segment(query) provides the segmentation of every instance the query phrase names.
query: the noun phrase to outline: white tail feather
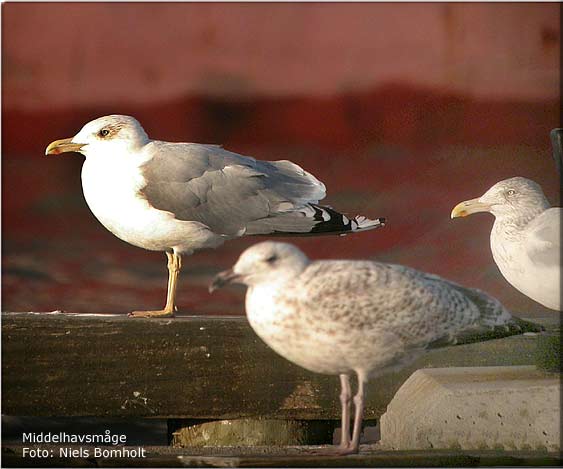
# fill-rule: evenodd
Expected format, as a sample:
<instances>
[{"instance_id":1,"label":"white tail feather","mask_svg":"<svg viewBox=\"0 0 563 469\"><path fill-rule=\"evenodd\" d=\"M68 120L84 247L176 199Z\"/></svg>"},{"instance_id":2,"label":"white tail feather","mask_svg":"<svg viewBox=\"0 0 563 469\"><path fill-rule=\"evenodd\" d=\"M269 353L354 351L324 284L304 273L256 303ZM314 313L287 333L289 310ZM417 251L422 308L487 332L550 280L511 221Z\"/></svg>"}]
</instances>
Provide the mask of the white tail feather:
<instances>
[{"instance_id":1,"label":"white tail feather","mask_svg":"<svg viewBox=\"0 0 563 469\"><path fill-rule=\"evenodd\" d=\"M368 219L367 217L359 215L355 217L352 221L352 227L353 225L352 231L363 231L377 228L385 225L385 220L381 218L374 220Z\"/></svg>"}]
</instances>

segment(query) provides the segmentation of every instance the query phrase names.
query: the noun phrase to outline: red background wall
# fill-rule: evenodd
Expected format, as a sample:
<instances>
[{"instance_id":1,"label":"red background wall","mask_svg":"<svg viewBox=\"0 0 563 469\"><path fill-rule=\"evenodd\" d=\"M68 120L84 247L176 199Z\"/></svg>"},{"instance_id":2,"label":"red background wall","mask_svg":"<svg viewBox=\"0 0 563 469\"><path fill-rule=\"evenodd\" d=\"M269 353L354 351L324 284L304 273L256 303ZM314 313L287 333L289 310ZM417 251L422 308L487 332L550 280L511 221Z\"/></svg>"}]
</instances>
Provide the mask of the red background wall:
<instances>
[{"instance_id":1,"label":"red background wall","mask_svg":"<svg viewBox=\"0 0 563 469\"><path fill-rule=\"evenodd\" d=\"M2 75L3 310L123 311L162 306L166 281L164 256L129 246L107 233L91 215L80 193L80 157L43 158L44 147L52 140L74 135L86 121L112 112L137 116L152 138L224 144L229 149L264 159L290 159L310 170L327 184L330 204L349 213L388 217L388 227L354 237L295 240L311 257L373 258L412 265L491 292L512 308L533 315L553 315L515 291L497 272L487 244L493 217L482 215L451 221L448 213L458 201L477 196L498 180L520 174L540 182L551 201L558 205L559 179L552 159L548 133L559 125L559 4L437 4L145 4L134 3L56 4L10 3L2 5ZM231 290L209 297L205 287L214 272L231 265L242 250L258 239L242 239L188 258L178 299L181 310L198 313L242 313L242 290Z\"/></svg>"}]
</instances>

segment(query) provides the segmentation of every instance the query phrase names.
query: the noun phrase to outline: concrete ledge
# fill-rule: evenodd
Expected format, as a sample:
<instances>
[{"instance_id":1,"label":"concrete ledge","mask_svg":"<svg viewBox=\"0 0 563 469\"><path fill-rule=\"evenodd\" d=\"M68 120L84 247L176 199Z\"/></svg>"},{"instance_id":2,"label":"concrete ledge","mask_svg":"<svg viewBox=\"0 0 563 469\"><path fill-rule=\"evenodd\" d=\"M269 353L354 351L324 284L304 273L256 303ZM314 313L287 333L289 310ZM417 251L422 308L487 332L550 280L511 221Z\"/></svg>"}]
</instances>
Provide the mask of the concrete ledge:
<instances>
[{"instance_id":1,"label":"concrete ledge","mask_svg":"<svg viewBox=\"0 0 563 469\"><path fill-rule=\"evenodd\" d=\"M489 449L560 451L560 375L537 370L535 366L489 366L424 369L416 371L400 388L381 417L381 448L402 450L437 449Z\"/></svg>"}]
</instances>

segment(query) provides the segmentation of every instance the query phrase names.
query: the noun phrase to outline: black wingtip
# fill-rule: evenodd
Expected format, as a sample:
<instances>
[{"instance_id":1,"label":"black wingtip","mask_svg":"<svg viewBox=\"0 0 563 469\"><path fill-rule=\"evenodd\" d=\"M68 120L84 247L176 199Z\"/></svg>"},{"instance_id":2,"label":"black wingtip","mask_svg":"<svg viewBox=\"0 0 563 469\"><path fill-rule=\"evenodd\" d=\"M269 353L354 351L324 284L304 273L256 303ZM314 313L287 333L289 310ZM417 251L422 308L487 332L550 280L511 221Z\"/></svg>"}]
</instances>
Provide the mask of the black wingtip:
<instances>
[{"instance_id":1,"label":"black wingtip","mask_svg":"<svg viewBox=\"0 0 563 469\"><path fill-rule=\"evenodd\" d=\"M387 222L386 218L382 217L380 217L376 220L378 220L380 224L385 225Z\"/></svg>"}]
</instances>

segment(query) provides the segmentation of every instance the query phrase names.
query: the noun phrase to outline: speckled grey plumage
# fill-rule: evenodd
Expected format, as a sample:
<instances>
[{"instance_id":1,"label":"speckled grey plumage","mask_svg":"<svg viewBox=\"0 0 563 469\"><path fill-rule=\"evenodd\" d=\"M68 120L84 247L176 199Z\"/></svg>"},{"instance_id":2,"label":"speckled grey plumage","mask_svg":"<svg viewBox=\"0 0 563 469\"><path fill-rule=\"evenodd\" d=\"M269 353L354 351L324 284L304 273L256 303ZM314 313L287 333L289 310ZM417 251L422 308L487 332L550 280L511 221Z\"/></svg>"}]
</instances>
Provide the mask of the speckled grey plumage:
<instances>
[{"instance_id":1,"label":"speckled grey plumage","mask_svg":"<svg viewBox=\"0 0 563 469\"><path fill-rule=\"evenodd\" d=\"M454 343L457 334L472 327L505 325L512 321L510 313L495 299L481 291L464 287L436 276L403 266L370 261L339 260L335 261L311 261L296 247L288 243L262 242L249 248L242 254L232 270L218 275L212 287L232 280L249 286L246 297L246 312L252 328L268 345L285 358L313 372L340 375L343 386L343 426L346 419L347 393L345 384L353 371L358 375L360 389L355 399L356 411L354 436L352 442L343 440L340 449L343 453L357 451L365 382L370 378L408 364L428 348L438 344Z\"/></svg>"},{"instance_id":2,"label":"speckled grey plumage","mask_svg":"<svg viewBox=\"0 0 563 469\"><path fill-rule=\"evenodd\" d=\"M367 261L309 261L296 254L297 248L284 243L265 242L253 247L240 257L238 265L249 256L277 256L277 264L267 265L268 271L260 273L265 281L257 282L257 274L253 273L246 300L249 321L258 334L279 353L292 361L313 371L334 374L356 371L368 376L377 374L386 368L413 359L430 344L446 339L455 340L455 334L465 328L478 324L492 326L503 324L510 319L510 314L498 301L480 291L466 288L436 276L403 266ZM286 278L285 270L294 274ZM253 267L260 269L260 260Z\"/></svg>"}]
</instances>

